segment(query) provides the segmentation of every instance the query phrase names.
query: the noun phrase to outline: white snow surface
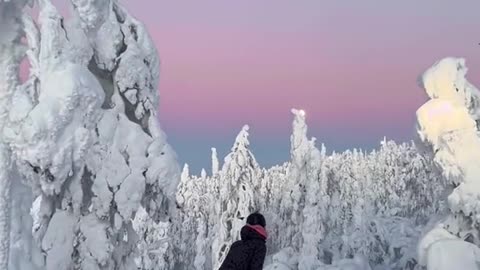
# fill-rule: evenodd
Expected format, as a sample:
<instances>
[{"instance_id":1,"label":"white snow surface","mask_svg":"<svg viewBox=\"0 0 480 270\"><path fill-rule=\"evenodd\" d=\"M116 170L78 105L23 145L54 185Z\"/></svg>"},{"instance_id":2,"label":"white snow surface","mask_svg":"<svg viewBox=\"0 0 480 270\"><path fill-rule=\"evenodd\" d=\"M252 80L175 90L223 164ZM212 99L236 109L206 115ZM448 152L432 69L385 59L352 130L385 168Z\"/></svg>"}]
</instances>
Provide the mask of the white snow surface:
<instances>
[{"instance_id":1,"label":"white snow surface","mask_svg":"<svg viewBox=\"0 0 480 270\"><path fill-rule=\"evenodd\" d=\"M74 216L65 211L57 211L53 216L50 221L48 228L42 241L42 249L49 254L46 259L46 269L68 269L72 267L71 255L74 247L74 233L77 220Z\"/></svg>"},{"instance_id":2,"label":"white snow surface","mask_svg":"<svg viewBox=\"0 0 480 270\"><path fill-rule=\"evenodd\" d=\"M419 264L427 266L427 270L441 270L454 269L477 270L480 264L480 249L473 244L464 241L451 234L440 225L435 227L424 236L419 244Z\"/></svg>"}]
</instances>

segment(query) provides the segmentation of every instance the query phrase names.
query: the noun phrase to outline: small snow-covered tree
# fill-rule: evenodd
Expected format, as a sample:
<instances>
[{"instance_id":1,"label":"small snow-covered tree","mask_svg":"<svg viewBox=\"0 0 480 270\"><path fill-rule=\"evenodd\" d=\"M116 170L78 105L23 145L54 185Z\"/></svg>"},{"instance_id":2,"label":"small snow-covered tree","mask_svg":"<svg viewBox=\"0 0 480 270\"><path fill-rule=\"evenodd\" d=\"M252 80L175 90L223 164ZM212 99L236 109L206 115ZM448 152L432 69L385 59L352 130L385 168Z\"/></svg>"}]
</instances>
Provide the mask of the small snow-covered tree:
<instances>
[{"instance_id":1,"label":"small snow-covered tree","mask_svg":"<svg viewBox=\"0 0 480 270\"><path fill-rule=\"evenodd\" d=\"M197 250L191 246L200 235L197 234L198 227L200 222L199 218L202 212L201 197L204 192L202 189L203 183L206 179L189 175L189 168L187 164L185 164L177 192L177 207L179 208L178 215L174 223L173 233L175 234L175 245L176 263L175 261L176 268L188 269L193 268ZM202 170L202 175L205 176L204 170Z\"/></svg>"},{"instance_id":2,"label":"small snow-covered tree","mask_svg":"<svg viewBox=\"0 0 480 270\"><path fill-rule=\"evenodd\" d=\"M175 269L179 268L184 269L209 269L211 264L211 257L212 229L214 225L210 223L210 219L216 221L214 209L211 204L216 203L210 193L212 190L208 189L208 185L212 183L205 170L202 169L200 177L189 175L188 165L185 165L177 193L177 200L178 214L173 222L172 233L174 236L174 241ZM194 242L194 247L191 246Z\"/></svg>"},{"instance_id":3,"label":"small snow-covered tree","mask_svg":"<svg viewBox=\"0 0 480 270\"><path fill-rule=\"evenodd\" d=\"M44 259L40 249L32 237L32 230L33 222L30 213L33 197L32 190L27 186L22 183L22 177L13 170L11 193L12 191L11 202L11 219L10 242L10 256L8 268L10 270L21 270L25 269L30 270L38 270L42 269Z\"/></svg>"},{"instance_id":4,"label":"small snow-covered tree","mask_svg":"<svg viewBox=\"0 0 480 270\"><path fill-rule=\"evenodd\" d=\"M280 195L284 193L285 184L287 183L287 170L288 164L286 163L282 165L278 165L268 169L264 169L260 179L260 188L258 193L257 191L259 210L265 217L267 221L267 229L270 237L267 240L267 250L274 252L278 251L284 247L290 246L290 242L281 242L284 240L283 236L286 226L285 222L282 218L283 209L281 209L282 196Z\"/></svg>"},{"instance_id":5,"label":"small snow-covered tree","mask_svg":"<svg viewBox=\"0 0 480 270\"><path fill-rule=\"evenodd\" d=\"M283 195L281 210L283 220L286 222L283 234L284 242L289 241L291 245L297 252L302 245L302 236L299 229L303 221L303 210L305 203L305 196L307 177L307 167L309 156L310 143L307 137L307 126L305 120L305 113L303 110L291 109L294 116L294 120L292 125L293 131L291 138L291 161L287 173L287 179L286 188Z\"/></svg>"},{"instance_id":6,"label":"small snow-covered tree","mask_svg":"<svg viewBox=\"0 0 480 270\"><path fill-rule=\"evenodd\" d=\"M219 214L220 218L217 229L215 229L216 235L213 245L212 260L213 258L213 268L217 269L226 257L230 245L240 237L240 229L244 226L247 216L258 209L255 204L254 191L255 181L258 181L260 170L255 158L249 149L248 133L249 127L245 125L238 135L230 153L225 159L221 174L220 185Z\"/></svg>"},{"instance_id":7,"label":"small snow-covered tree","mask_svg":"<svg viewBox=\"0 0 480 270\"><path fill-rule=\"evenodd\" d=\"M177 186L176 199L177 207L183 207L186 202L191 194L190 195L191 190L188 190L188 184L190 180L189 164L184 164L184 166L181 175L178 187Z\"/></svg>"},{"instance_id":8,"label":"small snow-covered tree","mask_svg":"<svg viewBox=\"0 0 480 270\"><path fill-rule=\"evenodd\" d=\"M310 270L319 269L317 268L324 263L320 261L321 254L321 242L323 239L326 229L323 220L326 219L326 210L328 206L328 203L326 191L326 186L322 186L321 169L325 155L324 148L321 153L315 146L315 139L310 140L310 147L308 156L307 173L305 204L303 211L303 221L301 229L303 240L302 246L300 250L300 255L298 269L301 270Z\"/></svg>"},{"instance_id":9,"label":"small snow-covered tree","mask_svg":"<svg viewBox=\"0 0 480 270\"><path fill-rule=\"evenodd\" d=\"M209 245L208 232L208 227L207 229L208 224L206 214L202 211L197 214L197 228L196 233L197 235L195 243L195 256L193 264L196 270L200 270L209 269L209 267L207 264L207 257L209 253L208 250L211 246Z\"/></svg>"},{"instance_id":10,"label":"small snow-covered tree","mask_svg":"<svg viewBox=\"0 0 480 270\"><path fill-rule=\"evenodd\" d=\"M218 174L219 170L219 161L218 159L217 152L216 148L211 148L212 154L212 175L214 175Z\"/></svg>"}]
</instances>

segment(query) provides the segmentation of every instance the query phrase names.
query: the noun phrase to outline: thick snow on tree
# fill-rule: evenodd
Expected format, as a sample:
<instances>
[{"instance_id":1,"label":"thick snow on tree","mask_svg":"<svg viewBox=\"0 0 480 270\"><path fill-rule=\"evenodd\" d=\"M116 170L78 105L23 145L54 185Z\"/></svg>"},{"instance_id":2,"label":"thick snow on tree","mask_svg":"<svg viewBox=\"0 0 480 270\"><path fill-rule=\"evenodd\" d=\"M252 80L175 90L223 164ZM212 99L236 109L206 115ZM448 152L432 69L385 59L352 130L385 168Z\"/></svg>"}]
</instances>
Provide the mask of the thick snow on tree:
<instances>
[{"instance_id":1,"label":"thick snow on tree","mask_svg":"<svg viewBox=\"0 0 480 270\"><path fill-rule=\"evenodd\" d=\"M176 200L177 204L181 207L186 203L187 197L191 196L191 192L192 191L188 190L188 186L187 186L190 179L189 167L188 164L185 164L182 171L178 188L176 196Z\"/></svg>"},{"instance_id":2,"label":"thick snow on tree","mask_svg":"<svg viewBox=\"0 0 480 270\"><path fill-rule=\"evenodd\" d=\"M40 270L44 260L40 247L35 242L32 235L32 231L33 221L30 215L30 208L32 204L32 190L21 182L19 175L15 175L12 179L12 196L11 211L10 252L9 266L8 269L15 270L21 270L25 269L32 270Z\"/></svg>"},{"instance_id":3,"label":"thick snow on tree","mask_svg":"<svg viewBox=\"0 0 480 270\"><path fill-rule=\"evenodd\" d=\"M188 268L193 267L196 250L193 246L196 240L197 234L196 235L197 225L197 215L201 213L200 208L200 197L203 192L200 185L198 185L201 181L197 178L189 177L189 172L188 165L185 165L182 174L181 179L177 193L177 207L179 207L179 215L176 219L174 230L174 236L176 260L175 264L177 268Z\"/></svg>"},{"instance_id":4,"label":"thick snow on tree","mask_svg":"<svg viewBox=\"0 0 480 270\"><path fill-rule=\"evenodd\" d=\"M305 207L303 210L303 223L301 229L303 240L302 246L300 250L299 266L298 269L303 270L310 270L317 269L323 264L320 260L320 244L325 232L325 225L323 221L326 217L327 213L326 211L328 203L326 191L327 191L325 185L322 188L321 169L325 155L323 150L323 156L321 153L315 146L315 140L314 139L310 141L310 145L307 169L307 181L305 184L306 190Z\"/></svg>"},{"instance_id":5,"label":"thick snow on tree","mask_svg":"<svg viewBox=\"0 0 480 270\"><path fill-rule=\"evenodd\" d=\"M438 227L450 233L454 239L466 240L479 245L478 225L480 218L480 210L478 204L480 196L479 182L480 168L478 161L480 157L480 140L478 133L476 120L478 120L478 101L479 91L465 79L467 70L464 59L458 58L446 58L436 63L422 75L422 84L430 99L427 103L420 107L417 112L417 127L419 138L431 151L434 161L441 170L444 177L452 189L448 199L448 205L451 212ZM431 269L436 269L432 264L436 260L431 256L439 256L437 260L447 252L448 244L439 244L431 247L432 251L423 252L429 259L421 258L421 262ZM456 244L458 240L450 246L456 246L462 250L471 250L468 252L478 253L473 245ZM466 269L476 269L474 259L478 257L473 255L469 258L471 264ZM451 253L451 259L457 261L467 259L467 257L455 257L461 253Z\"/></svg>"},{"instance_id":6,"label":"thick snow on tree","mask_svg":"<svg viewBox=\"0 0 480 270\"><path fill-rule=\"evenodd\" d=\"M24 49L21 45L21 41L23 24L22 21L23 9L27 1L0 1L0 100L0 269L8 269L10 241L10 209L12 177L12 166L14 165L11 159L11 150L8 144L6 144L3 134L4 127L7 125L9 112L11 105L14 93L19 87L19 68Z\"/></svg>"},{"instance_id":7,"label":"thick snow on tree","mask_svg":"<svg viewBox=\"0 0 480 270\"><path fill-rule=\"evenodd\" d=\"M207 257L209 245L208 239L207 220L204 213L200 212L197 216L197 237L195 243L195 256L193 264L195 270L201 270L209 268L207 264Z\"/></svg>"},{"instance_id":8,"label":"thick snow on tree","mask_svg":"<svg viewBox=\"0 0 480 270\"><path fill-rule=\"evenodd\" d=\"M287 176L288 164L284 164L280 166L275 166L271 168L262 170L262 178L258 180L261 184L259 192L257 192L259 208L260 212L263 213L268 223L267 228L269 235L269 239L267 239L267 249L271 252L275 252L286 246L282 245L286 226L291 225L291 220L284 220L282 214L282 209L281 205L284 191L287 181Z\"/></svg>"},{"instance_id":9,"label":"thick snow on tree","mask_svg":"<svg viewBox=\"0 0 480 270\"><path fill-rule=\"evenodd\" d=\"M291 157L291 163L289 164L287 180L288 181L287 188L284 192L282 201L281 212L284 220L291 220L293 226L286 226L283 233L284 241L288 239L291 241L291 245L298 251L302 245L302 238L301 231L297 230L303 221L303 210L305 203L305 196L307 176L307 167L311 145L307 136L307 126L305 120L306 115L303 110L292 109L292 113L294 114L294 120L292 125L293 131L291 138L291 147L290 151Z\"/></svg>"},{"instance_id":10,"label":"thick snow on tree","mask_svg":"<svg viewBox=\"0 0 480 270\"><path fill-rule=\"evenodd\" d=\"M230 245L235 241L240 239L240 230L244 225L248 215L257 210L257 206L255 205L254 190L255 182L258 178L260 171L259 167L253 155L249 149L248 133L249 127L245 125L238 135L230 153L225 159L221 174L220 185L220 196L219 205L220 221L216 230L217 235L214 242L213 251L213 265L215 269L219 267L227 255Z\"/></svg>"},{"instance_id":11,"label":"thick snow on tree","mask_svg":"<svg viewBox=\"0 0 480 270\"><path fill-rule=\"evenodd\" d=\"M17 88L1 89L0 101L10 105L1 108L2 128L0 146L2 156L11 151L15 167L31 188L35 198L32 205L33 235L45 255L45 269L132 269L137 240L132 221L141 204L155 221L166 220L170 216L180 171L174 154L157 122L158 94L157 94L159 63L155 48L143 25L130 16L116 1L72 1L72 16L67 22L49 0L41 0L38 7L40 13L34 22L26 13L22 14L20 1L11 12L12 16L23 16L23 20L12 17L19 26L12 27L6 44L15 45L18 33L25 33L27 44L27 54L31 67L28 81ZM8 58L1 57L1 64L5 66L1 74L8 77L10 81L15 79L20 59L10 50ZM0 242L0 263L5 264L3 248L8 252L8 243ZM0 2L2 8L14 4ZM0 166L8 166L9 162L0 162ZM0 211L10 211L8 205ZM8 213L0 216L8 220ZM1 52L9 48L2 45Z\"/></svg>"},{"instance_id":12,"label":"thick snow on tree","mask_svg":"<svg viewBox=\"0 0 480 270\"><path fill-rule=\"evenodd\" d=\"M133 229L137 232L139 239L138 244L137 242L138 253L135 259L136 269L148 270L165 269L173 269L174 264L173 260L172 247L173 242L169 233L171 229L171 222L155 222L142 206L137 212L133 221Z\"/></svg>"},{"instance_id":13,"label":"thick snow on tree","mask_svg":"<svg viewBox=\"0 0 480 270\"><path fill-rule=\"evenodd\" d=\"M217 152L216 148L213 148L211 149L212 153L212 175L214 175L218 173L219 171L219 162L217 154Z\"/></svg>"}]
</instances>

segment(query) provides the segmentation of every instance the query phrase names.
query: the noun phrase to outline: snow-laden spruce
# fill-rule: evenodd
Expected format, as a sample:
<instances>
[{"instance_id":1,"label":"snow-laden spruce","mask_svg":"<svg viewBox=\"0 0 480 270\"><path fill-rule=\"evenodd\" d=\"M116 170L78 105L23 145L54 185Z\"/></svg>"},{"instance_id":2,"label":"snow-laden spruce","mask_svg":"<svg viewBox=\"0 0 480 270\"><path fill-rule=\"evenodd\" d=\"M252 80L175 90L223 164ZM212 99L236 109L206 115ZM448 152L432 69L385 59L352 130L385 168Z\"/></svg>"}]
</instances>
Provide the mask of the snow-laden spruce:
<instances>
[{"instance_id":1,"label":"snow-laden spruce","mask_svg":"<svg viewBox=\"0 0 480 270\"><path fill-rule=\"evenodd\" d=\"M425 235L419 247L419 255L420 263L431 269L449 269L453 266L459 269L477 269L480 261L480 251L477 247L480 243L478 228L480 221L480 162L480 138L478 134L477 122L479 118L479 102L480 92L471 84L465 78L467 71L464 58L446 58L436 63L422 75L422 85L431 99L417 110L417 128L420 141L424 143L443 175L449 187L448 205L450 213L437 223L430 232ZM449 257L450 264L439 264L447 253ZM474 244L464 243L463 240Z\"/></svg>"},{"instance_id":2,"label":"snow-laden spruce","mask_svg":"<svg viewBox=\"0 0 480 270\"><path fill-rule=\"evenodd\" d=\"M219 171L219 162L216 148L211 148L212 154L212 175L216 175Z\"/></svg>"},{"instance_id":3,"label":"snow-laden spruce","mask_svg":"<svg viewBox=\"0 0 480 270\"><path fill-rule=\"evenodd\" d=\"M143 25L132 17L115 1L71 1L72 13L69 20L64 19L50 0L39 0L39 17L32 19L17 0L12 13L18 30L12 30L12 37L24 32L30 71L28 80L22 85L11 84L8 89L1 89L0 97L2 110L1 154L11 152L14 168L22 177L14 178L3 177L5 170L1 169L2 181L25 179L24 183L31 187L33 198L21 202L30 204L32 211L33 237L46 259L35 266L41 269L133 269L137 237L131 222L140 206L156 221L165 220L170 216L180 171L174 154L157 122L159 60L153 43ZM20 36L2 42L2 75L7 71L17 75L20 61L7 45L12 45ZM31 243L18 240L15 244L16 255L33 261ZM0 242L0 263L5 266L5 242ZM22 269L19 263L11 264L9 269ZM15 4L1 2L2 15L6 6ZM8 160L1 161L0 166L8 166ZM4 218L8 220L8 215L1 215L0 227ZM2 211L8 211L8 205L2 206ZM26 216L17 210L13 212L21 216ZM11 228L20 234L25 231ZM15 79L13 75L5 75Z\"/></svg>"},{"instance_id":4,"label":"snow-laden spruce","mask_svg":"<svg viewBox=\"0 0 480 270\"><path fill-rule=\"evenodd\" d=\"M325 221L327 217L327 213L329 198L327 192L326 179L325 175L326 169L323 165L326 155L325 147L322 144L322 152L315 147L315 139L313 138L310 142L308 159L307 164L307 182L304 183L305 189L305 204L303 210L303 222L300 228L302 235L302 245L300 249L299 265L298 270L305 270L316 269L322 264L321 259L323 255L320 250L319 245L325 237L326 230Z\"/></svg>"},{"instance_id":5,"label":"snow-laden spruce","mask_svg":"<svg viewBox=\"0 0 480 270\"><path fill-rule=\"evenodd\" d=\"M311 144L307 137L307 126L305 120L306 116L304 110L291 109L294 115L293 128L293 132L291 136L291 162L288 170L287 181L291 181L286 187L290 187L284 191L281 208L283 217L283 219L290 219L294 222L294 227L288 227L284 228L283 241L291 240L291 245L298 250L302 245L302 232L293 228L298 228L303 222L303 215L302 211L305 204L305 200L307 175L309 168L307 165L309 161L311 149Z\"/></svg>"},{"instance_id":6,"label":"snow-laden spruce","mask_svg":"<svg viewBox=\"0 0 480 270\"><path fill-rule=\"evenodd\" d=\"M238 135L232 148L232 152L226 157L222 168L219 188L220 194L220 199L217 207L220 219L215 230L216 234L212 249L213 262L212 264L215 269L219 267L225 258L232 243L240 239L240 233L241 229L245 224L247 216L251 213L258 210L256 205L254 192L255 188L255 182L259 178L260 168L249 148L248 134L249 126L244 126Z\"/></svg>"}]
</instances>

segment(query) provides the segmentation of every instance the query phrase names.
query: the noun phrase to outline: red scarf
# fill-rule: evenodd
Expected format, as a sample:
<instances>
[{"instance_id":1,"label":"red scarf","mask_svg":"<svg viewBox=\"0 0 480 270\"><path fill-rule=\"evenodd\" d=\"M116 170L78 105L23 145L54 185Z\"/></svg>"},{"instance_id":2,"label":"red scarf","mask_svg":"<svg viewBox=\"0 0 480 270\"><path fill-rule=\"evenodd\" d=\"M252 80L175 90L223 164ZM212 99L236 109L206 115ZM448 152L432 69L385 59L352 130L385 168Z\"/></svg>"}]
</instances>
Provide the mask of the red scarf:
<instances>
[{"instance_id":1,"label":"red scarf","mask_svg":"<svg viewBox=\"0 0 480 270\"><path fill-rule=\"evenodd\" d=\"M265 240L269 237L268 236L266 229L260 225L251 225L247 224L246 226L252 229L262 236Z\"/></svg>"}]
</instances>

